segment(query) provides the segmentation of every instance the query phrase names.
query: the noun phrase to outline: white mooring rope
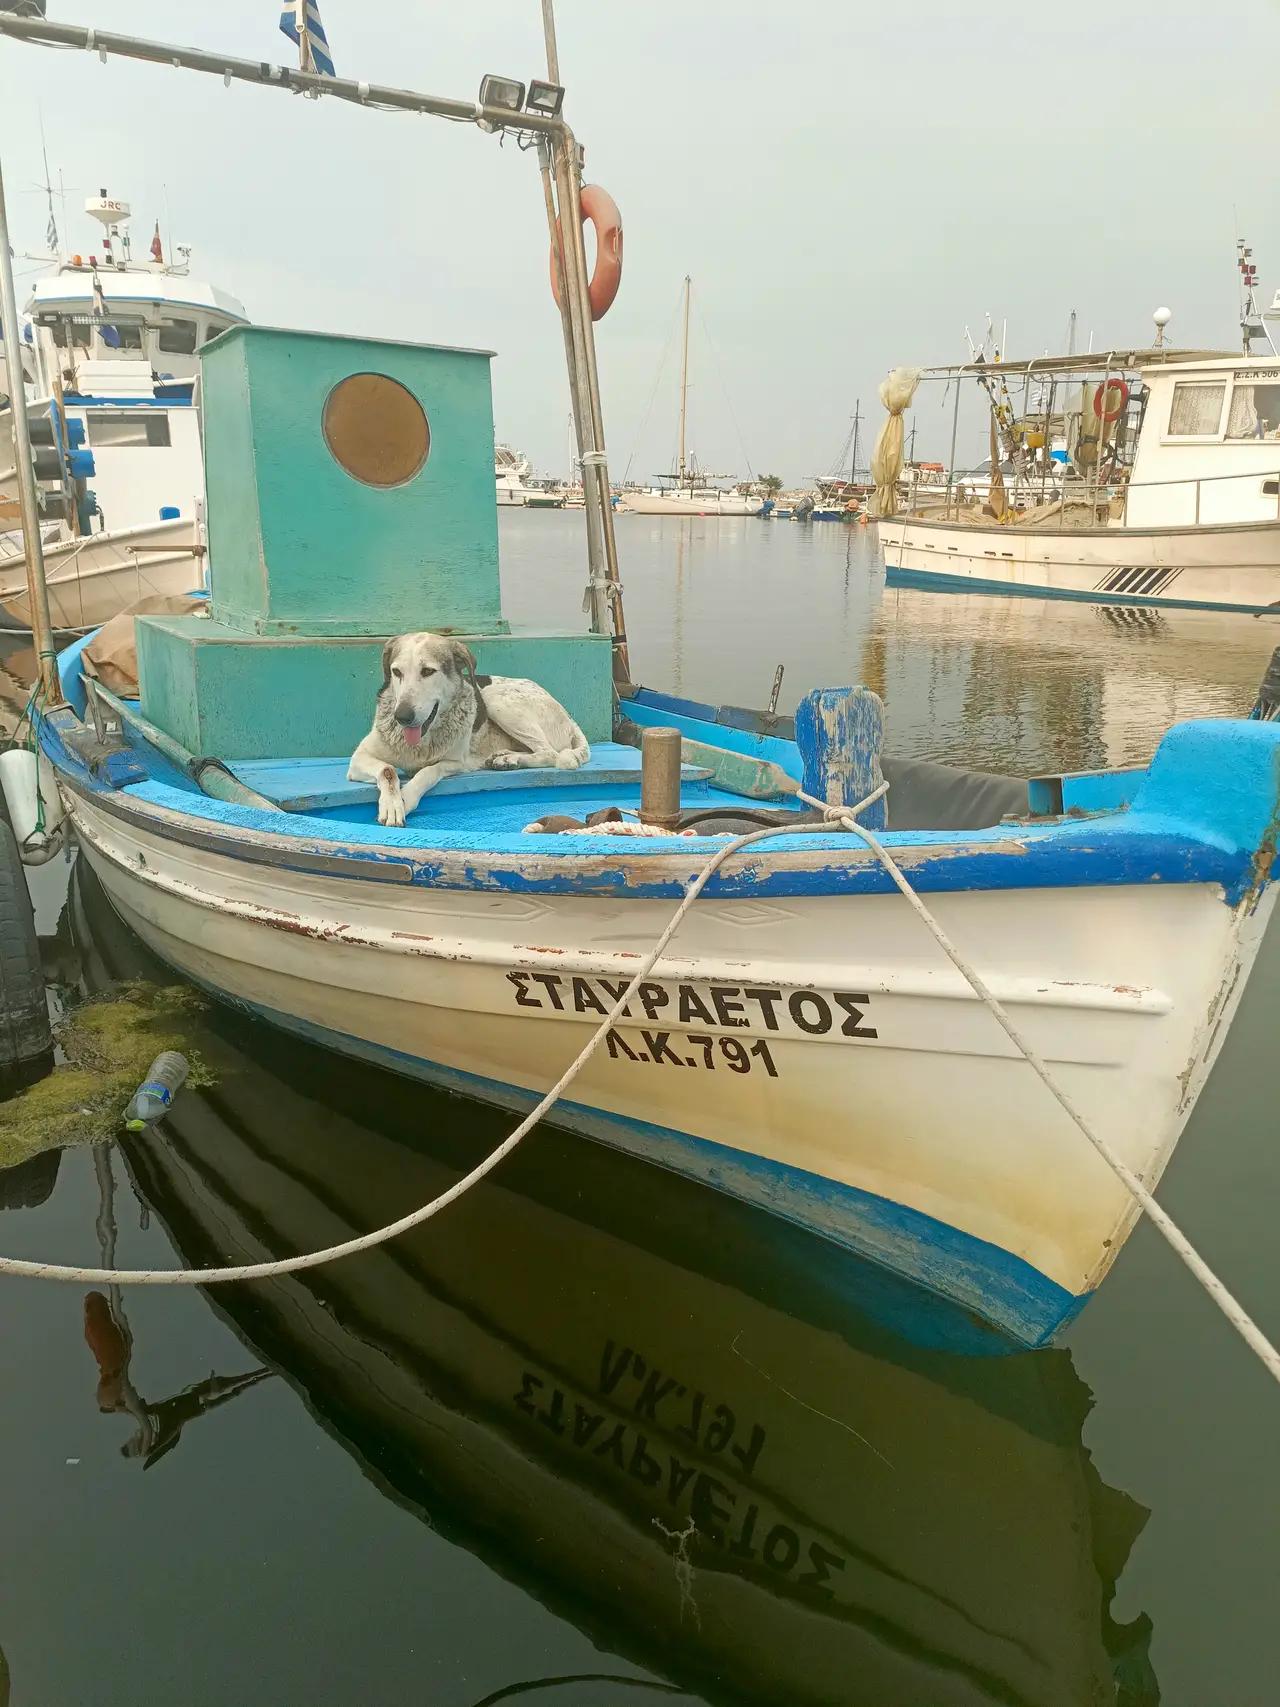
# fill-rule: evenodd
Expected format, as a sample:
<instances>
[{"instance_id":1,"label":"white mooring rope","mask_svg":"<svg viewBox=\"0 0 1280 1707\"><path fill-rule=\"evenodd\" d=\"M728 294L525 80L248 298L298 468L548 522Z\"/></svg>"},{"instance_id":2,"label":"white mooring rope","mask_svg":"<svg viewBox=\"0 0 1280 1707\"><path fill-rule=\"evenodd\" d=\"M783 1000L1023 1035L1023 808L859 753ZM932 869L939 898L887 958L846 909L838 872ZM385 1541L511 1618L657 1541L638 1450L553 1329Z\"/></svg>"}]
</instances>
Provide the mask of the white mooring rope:
<instances>
[{"instance_id":1,"label":"white mooring rope","mask_svg":"<svg viewBox=\"0 0 1280 1707\"><path fill-rule=\"evenodd\" d=\"M122 1270L77 1267L0 1257L0 1274L31 1278L101 1284L196 1285L264 1279L320 1266L376 1247L420 1225L460 1198L499 1164L556 1103L593 1054L643 980L647 978L707 881L727 858L749 844L771 836L794 832L803 826L777 826L755 831L731 840L716 851L690 885L662 935L577 1057L519 1126L475 1168L438 1197L412 1213L380 1229L326 1249L276 1261L201 1270ZM884 784L849 811L859 813L887 792L888 784Z\"/></svg>"},{"instance_id":2,"label":"white mooring rope","mask_svg":"<svg viewBox=\"0 0 1280 1707\"><path fill-rule=\"evenodd\" d=\"M1280 1354L1137 1176L1094 1129L1065 1090L1055 1080L1043 1059L1025 1038L975 970L954 945L875 836L852 819L826 808L829 815L867 843L932 935L1069 1117L1138 1203L1225 1316L1274 1377L1280 1382ZM798 797L810 805L822 807L823 803L799 792Z\"/></svg>"},{"instance_id":3,"label":"white mooring rope","mask_svg":"<svg viewBox=\"0 0 1280 1707\"><path fill-rule=\"evenodd\" d=\"M0 1257L0 1275L94 1284L197 1285L266 1279L316 1267L372 1249L426 1222L470 1190L512 1152L570 1086L655 965L709 879L726 859L746 846L771 837L825 829L823 825L775 825L735 838L716 851L696 876L656 944L572 1064L508 1138L447 1191L409 1215L372 1232L326 1249L269 1262L209 1269L125 1270L79 1267ZM1069 1117L1133 1197L1229 1321L1276 1380L1280 1382L1280 1354L1141 1181L1094 1129L964 956L950 940L877 837L854 819L889 790L883 784L852 808L839 809L797 790L797 797L859 837L874 854L945 953Z\"/></svg>"}]
</instances>

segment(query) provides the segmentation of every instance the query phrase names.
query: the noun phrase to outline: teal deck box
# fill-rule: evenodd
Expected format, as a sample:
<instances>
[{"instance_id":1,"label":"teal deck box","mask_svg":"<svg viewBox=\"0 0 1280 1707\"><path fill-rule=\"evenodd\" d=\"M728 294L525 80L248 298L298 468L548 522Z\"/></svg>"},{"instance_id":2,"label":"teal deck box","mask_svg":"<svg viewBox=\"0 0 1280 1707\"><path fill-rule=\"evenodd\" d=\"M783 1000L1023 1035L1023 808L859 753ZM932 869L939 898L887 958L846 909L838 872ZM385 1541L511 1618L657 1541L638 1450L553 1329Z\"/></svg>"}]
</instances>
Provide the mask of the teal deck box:
<instances>
[{"instance_id":1,"label":"teal deck box","mask_svg":"<svg viewBox=\"0 0 1280 1707\"><path fill-rule=\"evenodd\" d=\"M135 623L143 714L199 758L333 757L352 752L371 724L383 641L394 634L425 629L464 636L484 673L532 676L565 705L592 742L610 738L612 719L611 644L607 635L510 632L501 610L489 353L240 325L219 336L200 352L209 552L209 617L139 617Z\"/></svg>"},{"instance_id":2,"label":"teal deck box","mask_svg":"<svg viewBox=\"0 0 1280 1707\"><path fill-rule=\"evenodd\" d=\"M249 634L382 634L449 627L475 633L501 631L489 353L238 326L221 335L201 353L201 389L205 442L208 532L215 620Z\"/></svg>"}]
</instances>

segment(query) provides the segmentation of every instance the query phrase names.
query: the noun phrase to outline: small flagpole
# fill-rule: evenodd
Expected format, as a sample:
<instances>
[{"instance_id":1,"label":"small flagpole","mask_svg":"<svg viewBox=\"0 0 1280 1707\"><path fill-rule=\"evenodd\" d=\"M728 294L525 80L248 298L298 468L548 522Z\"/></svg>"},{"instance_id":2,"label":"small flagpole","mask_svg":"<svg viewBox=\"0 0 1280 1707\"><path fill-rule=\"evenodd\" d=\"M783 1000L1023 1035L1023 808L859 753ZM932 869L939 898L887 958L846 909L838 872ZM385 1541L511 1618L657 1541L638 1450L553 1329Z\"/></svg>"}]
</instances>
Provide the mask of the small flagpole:
<instances>
[{"instance_id":1,"label":"small flagpole","mask_svg":"<svg viewBox=\"0 0 1280 1707\"><path fill-rule=\"evenodd\" d=\"M305 72L313 72L315 68L309 33L308 10L308 0L296 0L295 15L299 39L300 61L300 69Z\"/></svg>"}]
</instances>

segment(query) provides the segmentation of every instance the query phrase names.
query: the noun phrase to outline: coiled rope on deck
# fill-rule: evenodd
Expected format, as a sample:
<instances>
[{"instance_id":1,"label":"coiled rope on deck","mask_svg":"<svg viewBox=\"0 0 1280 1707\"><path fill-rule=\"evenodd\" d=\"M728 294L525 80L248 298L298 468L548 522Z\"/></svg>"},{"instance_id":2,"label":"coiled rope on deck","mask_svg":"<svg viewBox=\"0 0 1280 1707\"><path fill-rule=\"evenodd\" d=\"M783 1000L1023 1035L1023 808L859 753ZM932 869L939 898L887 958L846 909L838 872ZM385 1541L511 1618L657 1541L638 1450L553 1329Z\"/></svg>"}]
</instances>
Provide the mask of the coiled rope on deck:
<instances>
[{"instance_id":1,"label":"coiled rope on deck","mask_svg":"<svg viewBox=\"0 0 1280 1707\"><path fill-rule=\"evenodd\" d=\"M716 851L696 876L659 939L574 1061L507 1139L449 1189L414 1212L377 1230L322 1250L263 1263L205 1269L127 1270L80 1267L0 1257L0 1275L95 1284L198 1285L267 1279L320 1266L373 1249L426 1222L468 1192L504 1160L565 1093L657 963L707 882L724 861L745 847L771 837L824 831L830 823L839 823L870 849L949 959L1087 1141L1109 1167L1263 1365L1280 1383L1280 1354L1143 1183L1093 1127L972 966L930 912L879 839L855 819L889 790L884 783L851 808L837 808L797 790L797 798L825 813L827 823L819 825L775 825L735 838Z\"/></svg>"}]
</instances>

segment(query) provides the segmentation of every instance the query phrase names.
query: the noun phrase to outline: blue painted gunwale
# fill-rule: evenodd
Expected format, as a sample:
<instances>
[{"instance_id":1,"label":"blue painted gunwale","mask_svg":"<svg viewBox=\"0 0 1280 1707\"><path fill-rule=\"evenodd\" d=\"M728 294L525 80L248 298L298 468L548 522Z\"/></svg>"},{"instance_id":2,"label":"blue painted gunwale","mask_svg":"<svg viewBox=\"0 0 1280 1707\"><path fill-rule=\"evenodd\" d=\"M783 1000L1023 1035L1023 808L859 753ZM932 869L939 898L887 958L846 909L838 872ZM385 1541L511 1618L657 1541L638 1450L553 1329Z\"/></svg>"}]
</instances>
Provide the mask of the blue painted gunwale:
<instances>
[{"instance_id":1,"label":"blue painted gunwale","mask_svg":"<svg viewBox=\"0 0 1280 1707\"><path fill-rule=\"evenodd\" d=\"M882 837L922 893L1181 883L1217 884L1233 906L1269 869L1266 852L1274 843L1280 779L1280 724L1204 720L1179 726L1167 735L1129 809L1082 822L1010 823L977 832L888 832ZM555 843L521 834L480 834L457 827L460 805L449 801L450 825L434 821L447 805L428 796L410 824L400 831L312 814L274 814L207 798L150 748L134 748L145 758L149 779L117 789L88 770L58 734L56 715L42 721L42 743L69 786L164 836L186 826L222 855L306 870L319 855L332 863L335 874L367 881L385 867L387 880L431 886L526 893L677 898L719 842L711 838L621 841L603 846L599 837L557 835ZM878 862L847 835L799 834L781 837L712 878L704 893L724 898L884 894L897 892ZM529 812L576 811L571 791L555 791L555 773L530 773ZM737 797L706 790L728 806Z\"/></svg>"},{"instance_id":2,"label":"blue painted gunwale","mask_svg":"<svg viewBox=\"0 0 1280 1707\"><path fill-rule=\"evenodd\" d=\"M1205 719L1179 725L1168 732L1126 807L1089 820L1007 823L979 832L886 831L882 839L922 893L1179 883L1217 884L1230 905L1269 876L1280 816L1280 723ZM621 840L606 846L595 836L477 835L456 827L459 807L448 808L453 824L432 822L446 804L429 794L404 830L388 831L370 822L336 821L319 813L271 814L210 799L149 746L134 742L150 780L119 789L91 773L58 734L56 715L41 722L41 741L70 785L163 834L185 821L227 856L290 865L290 849L305 857L296 870L326 857L337 874L368 881L384 866L388 880L433 886L529 893L677 898L719 842L711 838ZM879 863L848 834L779 836L712 878L704 894L724 898L897 893ZM630 704L657 721L683 719L696 739L798 767L795 744L720 724L715 708L642 690ZM530 817L557 810L581 817L583 795L554 787L558 773L528 773ZM78 665L87 636L60 653L59 667L68 701L81 717L86 709ZM733 805L739 798L698 783L699 803ZM617 804L638 804L638 786L614 791Z\"/></svg>"},{"instance_id":3,"label":"blue painted gunwale","mask_svg":"<svg viewBox=\"0 0 1280 1707\"><path fill-rule=\"evenodd\" d=\"M1042 585L1018 584L982 578L886 567L886 586L946 592L978 592L1123 606L1170 607L1232 612L1246 614L1280 616L1280 606L1232 603L1169 597L1060 589Z\"/></svg>"},{"instance_id":4,"label":"blue painted gunwale","mask_svg":"<svg viewBox=\"0 0 1280 1707\"><path fill-rule=\"evenodd\" d=\"M717 708L643 691L623 704L624 714L641 727L665 726L678 728L685 737L736 753L775 764L795 780L803 781L803 763L794 741L755 733L720 722Z\"/></svg>"}]
</instances>

